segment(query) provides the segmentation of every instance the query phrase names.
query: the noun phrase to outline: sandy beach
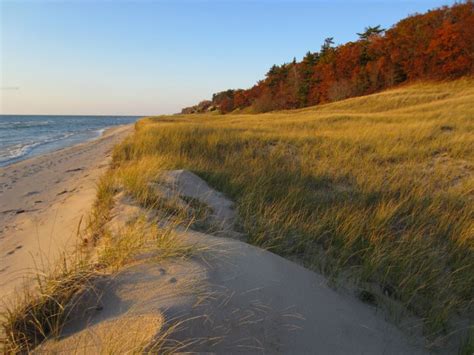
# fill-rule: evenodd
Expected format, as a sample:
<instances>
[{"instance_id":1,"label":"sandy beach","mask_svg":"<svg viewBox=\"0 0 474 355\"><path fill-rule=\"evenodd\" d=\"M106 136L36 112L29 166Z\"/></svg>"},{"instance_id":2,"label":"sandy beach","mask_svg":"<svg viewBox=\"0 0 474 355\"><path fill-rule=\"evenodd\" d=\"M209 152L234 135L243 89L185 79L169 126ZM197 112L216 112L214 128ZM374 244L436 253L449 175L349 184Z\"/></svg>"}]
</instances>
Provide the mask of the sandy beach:
<instances>
[{"instance_id":1,"label":"sandy beach","mask_svg":"<svg viewBox=\"0 0 474 355\"><path fill-rule=\"evenodd\" d=\"M106 170L111 158L112 147L133 130L133 125L125 125L108 129L100 138L56 151L0 168L0 293L6 299L17 288L21 286L24 281L34 270L48 268L48 265L56 263L62 252L71 249L77 243L77 230L86 224L81 222L91 207L95 197L95 186L101 174Z\"/></svg>"},{"instance_id":2,"label":"sandy beach","mask_svg":"<svg viewBox=\"0 0 474 355\"><path fill-rule=\"evenodd\" d=\"M189 344L193 351L228 353L240 348L250 353L312 353L316 344L322 353L344 354L349 353L424 353L420 337L409 336L390 322L372 306L365 304L351 295L334 291L324 277L281 257L244 242L245 236L233 228L238 218L232 201L189 170L165 171L154 186L168 199L187 206L185 202L193 199L207 205L212 212L208 219L210 234L179 227L170 232L177 235L176 244L195 251L193 255L155 260L160 250L149 249L111 274L104 274L94 282L94 292L82 294L80 306L69 315L59 340L48 340L41 345L40 352L64 352L97 353L116 346L124 352L134 348L140 343L150 344L158 334L172 332L167 342ZM72 251L78 242L78 230L86 225L84 221L96 198L96 184L109 165L113 146L133 131L130 125L109 129L101 138L11 165L0 170L0 251L2 255L0 271L0 291L7 305L34 272L48 269L58 263L63 252ZM132 239L140 238L140 227L134 223L149 213L122 192L118 194L107 225L116 244L128 238L126 226L135 226L135 234L130 234ZM163 224L150 213L149 226ZM151 228L143 235L149 237L155 235Z\"/></svg>"}]
</instances>

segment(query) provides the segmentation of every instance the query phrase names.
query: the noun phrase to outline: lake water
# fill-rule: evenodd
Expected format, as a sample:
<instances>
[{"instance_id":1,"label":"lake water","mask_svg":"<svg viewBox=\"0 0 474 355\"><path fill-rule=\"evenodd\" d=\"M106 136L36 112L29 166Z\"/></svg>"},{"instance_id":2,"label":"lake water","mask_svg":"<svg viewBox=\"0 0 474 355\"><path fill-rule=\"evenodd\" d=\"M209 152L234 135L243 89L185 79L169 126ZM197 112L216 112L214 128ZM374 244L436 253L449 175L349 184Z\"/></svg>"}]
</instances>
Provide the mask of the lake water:
<instances>
[{"instance_id":1,"label":"lake water","mask_svg":"<svg viewBox=\"0 0 474 355\"><path fill-rule=\"evenodd\" d=\"M90 140L101 136L105 129L113 126L127 124L135 122L139 117L137 116L62 116L30 115L0 115L0 166L5 166L18 161L34 156L42 154Z\"/></svg>"}]
</instances>

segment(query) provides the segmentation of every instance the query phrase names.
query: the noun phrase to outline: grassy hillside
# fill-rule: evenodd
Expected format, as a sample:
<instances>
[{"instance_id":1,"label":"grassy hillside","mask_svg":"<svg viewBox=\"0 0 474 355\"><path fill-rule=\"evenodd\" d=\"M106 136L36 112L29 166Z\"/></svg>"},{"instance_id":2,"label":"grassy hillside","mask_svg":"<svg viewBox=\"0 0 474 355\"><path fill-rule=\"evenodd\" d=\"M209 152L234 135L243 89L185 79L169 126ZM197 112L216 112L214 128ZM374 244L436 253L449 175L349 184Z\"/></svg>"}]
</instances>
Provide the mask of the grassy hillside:
<instances>
[{"instance_id":1,"label":"grassy hillside","mask_svg":"<svg viewBox=\"0 0 474 355\"><path fill-rule=\"evenodd\" d=\"M236 200L241 218L241 226L249 236L247 241L287 257L296 258L307 266L321 271L334 279L351 278L362 288L400 302L424 320L426 333L442 335L451 317L472 315L472 296L474 292L474 178L474 81L465 79L447 83L417 84L373 95L305 109L256 115L182 115L147 118L137 123L135 135L118 147L115 153L116 165L136 171L133 186L143 188L159 169L185 168L194 171Z\"/></svg>"}]
</instances>

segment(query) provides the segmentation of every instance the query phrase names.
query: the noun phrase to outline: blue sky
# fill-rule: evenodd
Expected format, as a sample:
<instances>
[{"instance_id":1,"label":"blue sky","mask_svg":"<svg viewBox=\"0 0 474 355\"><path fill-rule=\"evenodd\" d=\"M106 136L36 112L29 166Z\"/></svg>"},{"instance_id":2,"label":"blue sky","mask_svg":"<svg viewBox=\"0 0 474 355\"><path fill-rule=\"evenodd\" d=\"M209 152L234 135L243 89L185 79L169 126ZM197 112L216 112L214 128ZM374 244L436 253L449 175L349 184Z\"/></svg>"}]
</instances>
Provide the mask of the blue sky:
<instances>
[{"instance_id":1,"label":"blue sky","mask_svg":"<svg viewBox=\"0 0 474 355\"><path fill-rule=\"evenodd\" d=\"M171 113L209 97L215 92L229 88L247 88L263 77L271 65L289 62L295 57L299 60L308 50L317 51L325 37L333 36L337 44L356 39L359 32L369 25L381 25L386 28L410 14L453 3L449 0L342 1L224 0L114 1L110 0L16 1L1 0L0 114L112 114L137 115Z\"/></svg>"}]
</instances>

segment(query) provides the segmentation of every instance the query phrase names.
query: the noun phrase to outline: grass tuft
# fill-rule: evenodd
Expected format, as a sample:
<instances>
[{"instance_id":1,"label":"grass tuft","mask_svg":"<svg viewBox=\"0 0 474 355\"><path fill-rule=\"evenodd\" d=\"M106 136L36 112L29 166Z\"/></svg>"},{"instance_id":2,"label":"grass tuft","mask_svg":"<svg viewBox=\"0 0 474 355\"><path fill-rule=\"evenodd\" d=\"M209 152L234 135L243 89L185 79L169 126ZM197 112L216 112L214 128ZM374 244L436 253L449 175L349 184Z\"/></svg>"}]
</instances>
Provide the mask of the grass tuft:
<instances>
[{"instance_id":1,"label":"grass tuft","mask_svg":"<svg viewBox=\"0 0 474 355\"><path fill-rule=\"evenodd\" d=\"M6 308L3 318L2 326L5 339L3 339L3 352L8 353L23 353L31 351L34 347L49 337L56 337L60 335L63 325L74 308L79 295L88 290L93 289L93 282L96 272L91 264L82 259L64 257L63 262L54 270L47 272L37 272L34 289L26 289L12 305Z\"/></svg>"}]
</instances>

